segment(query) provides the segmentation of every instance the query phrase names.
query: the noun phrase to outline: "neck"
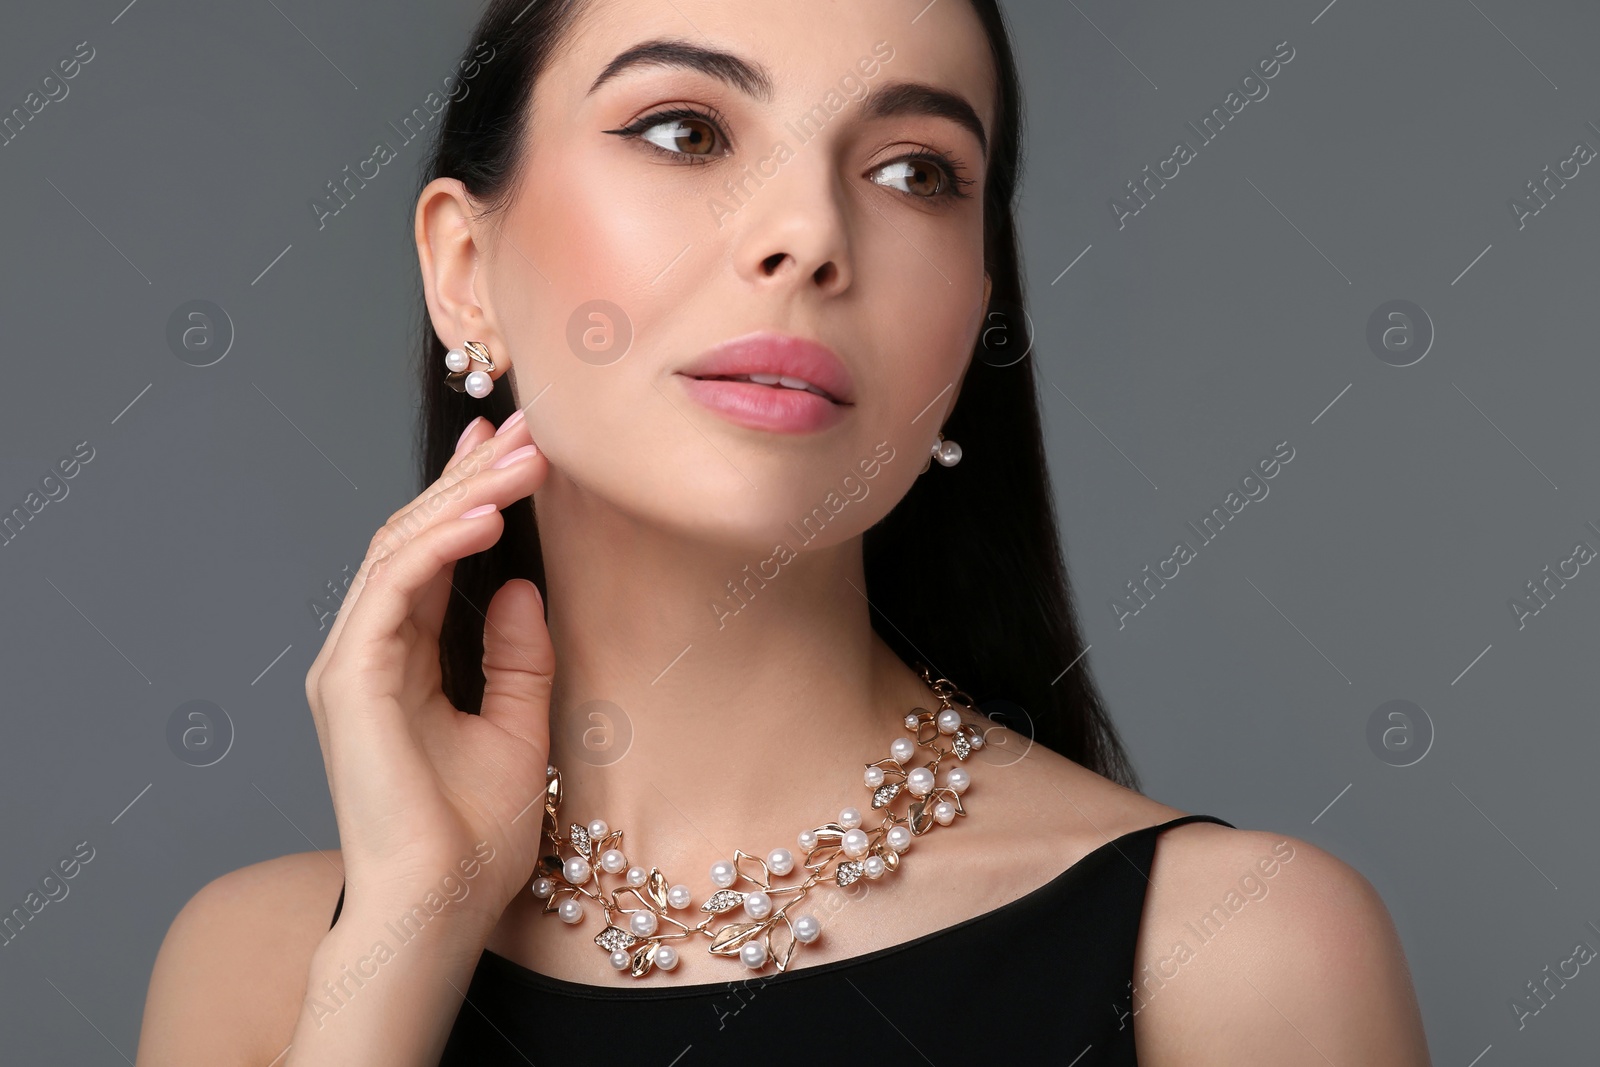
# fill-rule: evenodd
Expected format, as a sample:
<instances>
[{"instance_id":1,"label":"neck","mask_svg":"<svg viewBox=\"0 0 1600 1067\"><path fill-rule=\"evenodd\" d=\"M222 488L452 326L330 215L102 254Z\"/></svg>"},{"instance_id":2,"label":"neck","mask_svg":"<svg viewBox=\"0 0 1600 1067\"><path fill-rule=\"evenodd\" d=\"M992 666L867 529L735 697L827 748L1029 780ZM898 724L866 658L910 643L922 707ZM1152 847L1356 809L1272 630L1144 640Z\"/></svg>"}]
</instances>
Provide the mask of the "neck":
<instances>
[{"instance_id":1,"label":"neck","mask_svg":"<svg viewBox=\"0 0 1600 1067\"><path fill-rule=\"evenodd\" d=\"M540 536L545 560L549 624L557 662L552 700L550 761L563 775L562 827L599 818L626 832L622 847L631 865L660 866L670 879L700 886L713 859L732 859L735 847L763 857L774 847L796 850L795 833L835 819L843 807L869 808L861 774L864 764L886 757L904 714L914 706L937 707L933 693L872 630L859 537L766 562L772 551L752 552L685 538L618 513L554 473L538 495ZM776 535L792 548L804 548L791 529Z\"/></svg>"}]
</instances>

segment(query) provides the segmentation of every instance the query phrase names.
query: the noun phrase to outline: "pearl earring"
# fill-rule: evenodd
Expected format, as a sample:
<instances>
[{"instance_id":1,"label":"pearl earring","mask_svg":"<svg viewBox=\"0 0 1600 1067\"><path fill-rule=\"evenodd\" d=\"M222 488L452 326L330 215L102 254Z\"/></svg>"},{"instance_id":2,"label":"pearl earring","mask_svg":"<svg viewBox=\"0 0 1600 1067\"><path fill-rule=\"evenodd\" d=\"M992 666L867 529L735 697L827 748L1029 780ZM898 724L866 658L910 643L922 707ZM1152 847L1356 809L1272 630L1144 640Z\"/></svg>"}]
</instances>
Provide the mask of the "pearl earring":
<instances>
[{"instance_id":1,"label":"pearl earring","mask_svg":"<svg viewBox=\"0 0 1600 1067\"><path fill-rule=\"evenodd\" d=\"M959 444L954 441L946 441L940 432L938 441L932 445L930 450L932 458L937 460L943 466L952 467L959 463L962 456L962 450Z\"/></svg>"},{"instance_id":2,"label":"pearl earring","mask_svg":"<svg viewBox=\"0 0 1600 1067\"><path fill-rule=\"evenodd\" d=\"M444 360L450 372L445 379L445 383L457 392L465 392L477 399L485 398L493 390L494 380L491 375L496 368L486 346L480 341L466 341L462 348L448 350ZM468 369L472 362L482 365L488 369Z\"/></svg>"}]
</instances>

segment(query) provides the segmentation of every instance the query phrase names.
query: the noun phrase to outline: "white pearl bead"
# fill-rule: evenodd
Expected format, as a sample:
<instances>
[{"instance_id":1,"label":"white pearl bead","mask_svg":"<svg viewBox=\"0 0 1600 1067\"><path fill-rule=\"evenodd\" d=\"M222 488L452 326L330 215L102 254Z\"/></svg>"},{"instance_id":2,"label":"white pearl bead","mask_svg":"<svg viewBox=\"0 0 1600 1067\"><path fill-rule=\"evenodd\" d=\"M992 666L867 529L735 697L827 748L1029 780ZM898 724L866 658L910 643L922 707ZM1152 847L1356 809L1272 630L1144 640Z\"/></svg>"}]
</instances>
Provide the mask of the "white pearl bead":
<instances>
[{"instance_id":1,"label":"white pearl bead","mask_svg":"<svg viewBox=\"0 0 1600 1067\"><path fill-rule=\"evenodd\" d=\"M940 711L937 717L938 730L944 734L954 734L961 724L961 717L959 712L951 707Z\"/></svg>"},{"instance_id":2,"label":"white pearl bead","mask_svg":"<svg viewBox=\"0 0 1600 1067\"><path fill-rule=\"evenodd\" d=\"M955 791L958 795L964 793L971 783L970 773L963 769L958 767L946 772L946 785Z\"/></svg>"},{"instance_id":3,"label":"white pearl bead","mask_svg":"<svg viewBox=\"0 0 1600 1067\"><path fill-rule=\"evenodd\" d=\"M656 914L651 911L636 911L630 916L629 927L631 932L636 936L642 938L647 938L655 933L658 923Z\"/></svg>"},{"instance_id":4,"label":"white pearl bead","mask_svg":"<svg viewBox=\"0 0 1600 1067\"><path fill-rule=\"evenodd\" d=\"M907 729L912 730L917 730L919 726L919 716L915 713L907 713L903 721Z\"/></svg>"},{"instance_id":5,"label":"white pearl bead","mask_svg":"<svg viewBox=\"0 0 1600 1067\"><path fill-rule=\"evenodd\" d=\"M453 372L459 372L466 369L470 361L468 356L464 350L457 348L453 348L446 352L445 362L448 369Z\"/></svg>"},{"instance_id":6,"label":"white pearl bead","mask_svg":"<svg viewBox=\"0 0 1600 1067\"><path fill-rule=\"evenodd\" d=\"M853 859L858 858L866 853L870 842L866 832L858 828L854 828L845 832L842 839L842 849L847 856Z\"/></svg>"},{"instance_id":7,"label":"white pearl bead","mask_svg":"<svg viewBox=\"0 0 1600 1067\"><path fill-rule=\"evenodd\" d=\"M618 970L623 970L628 968L631 961L631 957L628 951L621 949L616 949L610 953L609 958L611 965Z\"/></svg>"},{"instance_id":8,"label":"white pearl bead","mask_svg":"<svg viewBox=\"0 0 1600 1067\"><path fill-rule=\"evenodd\" d=\"M545 899L549 897L555 888L554 883L547 877L540 877L534 880L532 888L533 894L540 899Z\"/></svg>"},{"instance_id":9,"label":"white pearl bead","mask_svg":"<svg viewBox=\"0 0 1600 1067\"><path fill-rule=\"evenodd\" d=\"M890 755L898 762L903 764L913 758L915 751L915 743L908 738L901 737L896 739L891 743Z\"/></svg>"},{"instance_id":10,"label":"white pearl bead","mask_svg":"<svg viewBox=\"0 0 1600 1067\"><path fill-rule=\"evenodd\" d=\"M570 924L580 922L584 916L584 911L581 903L576 897L567 897L558 907L559 917L565 922Z\"/></svg>"},{"instance_id":11,"label":"white pearl bead","mask_svg":"<svg viewBox=\"0 0 1600 1067\"><path fill-rule=\"evenodd\" d=\"M925 796L933 790L935 783L935 777L932 771L925 767L917 767L908 772L907 787L912 794L919 796Z\"/></svg>"},{"instance_id":12,"label":"white pearl bead","mask_svg":"<svg viewBox=\"0 0 1600 1067\"><path fill-rule=\"evenodd\" d=\"M480 399L488 395L493 390L493 380L486 372L479 370L473 370L467 376L464 381L466 392L473 397Z\"/></svg>"},{"instance_id":13,"label":"white pearl bead","mask_svg":"<svg viewBox=\"0 0 1600 1067\"><path fill-rule=\"evenodd\" d=\"M602 819L595 819L588 824L587 829L588 834L591 839L596 842L605 837L609 831L609 827L606 821Z\"/></svg>"},{"instance_id":14,"label":"white pearl bead","mask_svg":"<svg viewBox=\"0 0 1600 1067\"><path fill-rule=\"evenodd\" d=\"M808 914L797 917L794 921L793 926L795 939L802 943L811 943L817 939L821 931L820 922L814 917Z\"/></svg>"},{"instance_id":15,"label":"white pearl bead","mask_svg":"<svg viewBox=\"0 0 1600 1067\"><path fill-rule=\"evenodd\" d=\"M943 466L952 467L960 461L962 454L961 448L957 442L946 440L937 446L936 458Z\"/></svg>"},{"instance_id":16,"label":"white pearl bead","mask_svg":"<svg viewBox=\"0 0 1600 1067\"><path fill-rule=\"evenodd\" d=\"M983 747L986 741L982 733L974 732L969 737L969 743L971 748L975 750Z\"/></svg>"},{"instance_id":17,"label":"white pearl bead","mask_svg":"<svg viewBox=\"0 0 1600 1067\"><path fill-rule=\"evenodd\" d=\"M677 966L679 959L678 952L674 946L662 944L657 949L653 958L656 966L669 971Z\"/></svg>"},{"instance_id":18,"label":"white pearl bead","mask_svg":"<svg viewBox=\"0 0 1600 1067\"><path fill-rule=\"evenodd\" d=\"M746 894L744 901L744 909L750 918L758 921L767 918L772 912L773 902L770 896L765 892L758 890Z\"/></svg>"},{"instance_id":19,"label":"white pearl bead","mask_svg":"<svg viewBox=\"0 0 1600 1067\"><path fill-rule=\"evenodd\" d=\"M870 879L880 878L886 871L886 865L881 856L874 855L866 858L863 862L864 875Z\"/></svg>"},{"instance_id":20,"label":"white pearl bead","mask_svg":"<svg viewBox=\"0 0 1600 1067\"><path fill-rule=\"evenodd\" d=\"M684 884L678 884L670 887L667 894L668 903L673 909L682 910L688 908L692 900L690 888Z\"/></svg>"},{"instance_id":21,"label":"white pearl bead","mask_svg":"<svg viewBox=\"0 0 1600 1067\"><path fill-rule=\"evenodd\" d=\"M907 827L902 825L896 825L889 830L885 837L885 843L897 853L902 853L910 847L913 835Z\"/></svg>"},{"instance_id":22,"label":"white pearl bead","mask_svg":"<svg viewBox=\"0 0 1600 1067\"><path fill-rule=\"evenodd\" d=\"M839 817L839 823L847 829L858 827L862 824L862 814L859 809L851 806L841 810Z\"/></svg>"},{"instance_id":23,"label":"white pearl bead","mask_svg":"<svg viewBox=\"0 0 1600 1067\"><path fill-rule=\"evenodd\" d=\"M616 874L622 872L627 865L626 858L620 850L614 849L607 849L600 858L600 867L609 874Z\"/></svg>"},{"instance_id":24,"label":"white pearl bead","mask_svg":"<svg viewBox=\"0 0 1600 1067\"><path fill-rule=\"evenodd\" d=\"M626 876L626 880L629 886L637 888L645 885L648 880L648 873L642 866L635 866L628 869Z\"/></svg>"},{"instance_id":25,"label":"white pearl bead","mask_svg":"<svg viewBox=\"0 0 1600 1067\"><path fill-rule=\"evenodd\" d=\"M884 780L884 772L882 768L874 766L870 766L866 768L864 775L864 783L866 787L875 789L883 784Z\"/></svg>"},{"instance_id":26,"label":"white pearl bead","mask_svg":"<svg viewBox=\"0 0 1600 1067\"><path fill-rule=\"evenodd\" d=\"M764 944L759 941L751 941L745 943L740 949L740 957L745 966L751 969L758 969L766 962L767 954Z\"/></svg>"},{"instance_id":27,"label":"white pearl bead","mask_svg":"<svg viewBox=\"0 0 1600 1067\"><path fill-rule=\"evenodd\" d=\"M802 852L808 853L816 847L818 842L818 836L812 831L801 831L797 836L797 843Z\"/></svg>"},{"instance_id":28,"label":"white pearl bead","mask_svg":"<svg viewBox=\"0 0 1600 1067\"><path fill-rule=\"evenodd\" d=\"M725 860L718 860L710 867L710 878L713 884L720 888L726 888L732 885L737 877L737 870L732 862Z\"/></svg>"},{"instance_id":29,"label":"white pearl bead","mask_svg":"<svg viewBox=\"0 0 1600 1067\"><path fill-rule=\"evenodd\" d=\"M935 820L942 825L950 825L956 817L956 810L954 805L946 801L941 801L935 805L933 812Z\"/></svg>"},{"instance_id":30,"label":"white pearl bead","mask_svg":"<svg viewBox=\"0 0 1600 1067\"><path fill-rule=\"evenodd\" d=\"M767 855L766 864L770 872L780 876L787 875L792 871L794 864L794 858L790 850L783 848L777 848Z\"/></svg>"},{"instance_id":31,"label":"white pearl bead","mask_svg":"<svg viewBox=\"0 0 1600 1067\"><path fill-rule=\"evenodd\" d=\"M588 881L592 872L589 862L581 856L570 857L565 861L563 871L564 877L570 884L581 885Z\"/></svg>"}]
</instances>

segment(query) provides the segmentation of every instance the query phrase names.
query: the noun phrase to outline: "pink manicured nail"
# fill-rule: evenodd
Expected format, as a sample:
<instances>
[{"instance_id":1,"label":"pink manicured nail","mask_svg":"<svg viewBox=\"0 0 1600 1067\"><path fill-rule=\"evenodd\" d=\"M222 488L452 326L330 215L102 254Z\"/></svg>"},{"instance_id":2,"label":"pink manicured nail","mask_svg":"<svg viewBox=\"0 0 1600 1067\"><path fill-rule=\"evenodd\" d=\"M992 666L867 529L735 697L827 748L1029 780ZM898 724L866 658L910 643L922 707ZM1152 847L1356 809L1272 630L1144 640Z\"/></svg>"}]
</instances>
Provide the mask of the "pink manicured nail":
<instances>
[{"instance_id":1,"label":"pink manicured nail","mask_svg":"<svg viewBox=\"0 0 1600 1067\"><path fill-rule=\"evenodd\" d=\"M461 453L463 444L476 426L482 421L482 416L477 416L468 424L459 438L454 450L457 455Z\"/></svg>"},{"instance_id":2,"label":"pink manicured nail","mask_svg":"<svg viewBox=\"0 0 1600 1067\"><path fill-rule=\"evenodd\" d=\"M525 411L520 408L505 420L505 421L495 432L494 436L498 436L512 429L524 419Z\"/></svg>"},{"instance_id":3,"label":"pink manicured nail","mask_svg":"<svg viewBox=\"0 0 1600 1067\"><path fill-rule=\"evenodd\" d=\"M484 504L462 513L460 518L465 519L486 515L498 510L495 504Z\"/></svg>"},{"instance_id":4,"label":"pink manicured nail","mask_svg":"<svg viewBox=\"0 0 1600 1067\"><path fill-rule=\"evenodd\" d=\"M491 465L491 469L500 469L530 458L538 454L537 448L531 444L514 450L506 454Z\"/></svg>"}]
</instances>

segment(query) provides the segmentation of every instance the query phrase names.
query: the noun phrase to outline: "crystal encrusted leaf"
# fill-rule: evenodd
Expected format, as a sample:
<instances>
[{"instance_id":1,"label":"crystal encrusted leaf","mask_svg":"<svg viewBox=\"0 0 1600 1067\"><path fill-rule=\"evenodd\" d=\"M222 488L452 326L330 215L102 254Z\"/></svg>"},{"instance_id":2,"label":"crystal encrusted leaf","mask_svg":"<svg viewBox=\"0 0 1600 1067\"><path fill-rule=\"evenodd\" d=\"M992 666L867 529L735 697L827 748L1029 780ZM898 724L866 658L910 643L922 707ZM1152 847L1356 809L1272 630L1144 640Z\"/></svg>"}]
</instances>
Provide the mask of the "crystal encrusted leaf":
<instances>
[{"instance_id":1,"label":"crystal encrusted leaf","mask_svg":"<svg viewBox=\"0 0 1600 1067\"><path fill-rule=\"evenodd\" d=\"M586 828L580 824L572 823L569 828L568 836L572 846L584 857L588 859L591 855L591 844Z\"/></svg>"},{"instance_id":2,"label":"crystal encrusted leaf","mask_svg":"<svg viewBox=\"0 0 1600 1067\"><path fill-rule=\"evenodd\" d=\"M700 911L708 913L717 914L737 908L743 903L745 896L743 892L727 889L717 891L701 905Z\"/></svg>"},{"instance_id":3,"label":"crystal encrusted leaf","mask_svg":"<svg viewBox=\"0 0 1600 1067\"><path fill-rule=\"evenodd\" d=\"M873 791L872 808L877 809L885 807L898 795L902 787L901 782L887 782Z\"/></svg>"},{"instance_id":4,"label":"crystal encrusted leaf","mask_svg":"<svg viewBox=\"0 0 1600 1067\"><path fill-rule=\"evenodd\" d=\"M958 759L963 761L967 759L972 750L968 734L968 728L964 726L953 736L952 748Z\"/></svg>"},{"instance_id":5,"label":"crystal encrusted leaf","mask_svg":"<svg viewBox=\"0 0 1600 1067\"><path fill-rule=\"evenodd\" d=\"M613 925L609 925L594 938L595 943L609 952L619 949L625 949L634 945L638 939L629 932Z\"/></svg>"},{"instance_id":6,"label":"crystal encrusted leaf","mask_svg":"<svg viewBox=\"0 0 1600 1067\"><path fill-rule=\"evenodd\" d=\"M839 864L836 870L836 882L841 888L850 885L864 875L864 865L858 860L849 860Z\"/></svg>"}]
</instances>

